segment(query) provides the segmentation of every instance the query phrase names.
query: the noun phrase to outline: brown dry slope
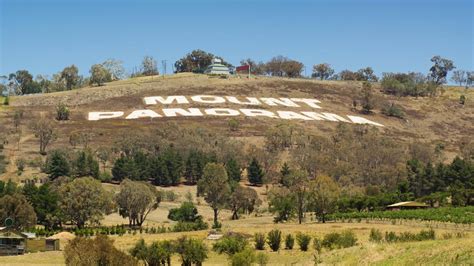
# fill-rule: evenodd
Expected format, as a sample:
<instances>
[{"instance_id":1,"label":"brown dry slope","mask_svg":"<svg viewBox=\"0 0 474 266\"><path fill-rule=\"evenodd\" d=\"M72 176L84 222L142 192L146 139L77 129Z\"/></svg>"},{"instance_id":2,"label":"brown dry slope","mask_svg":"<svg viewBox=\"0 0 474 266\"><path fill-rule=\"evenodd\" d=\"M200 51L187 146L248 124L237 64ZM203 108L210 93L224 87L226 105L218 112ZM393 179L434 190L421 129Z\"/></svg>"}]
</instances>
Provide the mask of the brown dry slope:
<instances>
[{"instance_id":1,"label":"brown dry slope","mask_svg":"<svg viewBox=\"0 0 474 266\"><path fill-rule=\"evenodd\" d=\"M284 120L277 119L237 116L240 123L240 131L228 133L228 117L205 116L201 117L163 117L152 119L146 118L133 120L115 119L96 121L87 121L88 111L124 111L126 115L136 109L152 109L161 114L161 110L164 106L146 106L142 97L153 96L184 95L189 96L200 94L245 97L280 97L313 98L320 100L322 109L300 108L277 106L261 106L271 111L279 110L296 111L317 111L334 113L342 116L349 115L362 116L386 126L380 129L388 136L409 142L416 141L444 144L449 156L457 153L462 139L467 138L474 132L474 90L466 90L454 87L444 88L444 92L441 96L432 98L403 98L382 94L377 84L374 85L374 93L378 103L393 102L403 107L407 114L404 120L383 115L378 107L372 115L363 115L352 109L352 99L360 93L361 83L356 82L303 80L298 79L264 78L242 79L238 78L222 79L208 77L204 75L180 74L167 77L151 77L137 78L109 83L101 87L93 87L63 92L13 97L9 107L0 109L1 131L8 134L9 143L6 147L6 152L12 162L17 158L33 159L37 157L38 144L27 124L43 116L54 118L56 105L62 102L71 108L71 117L69 121L55 123L59 138L48 148L67 147L70 134L77 132L90 132L95 136L91 145L99 144L105 145L117 138L138 131L145 131L162 126L164 122L174 121L180 125L191 126L202 126L239 137L254 137L262 136L267 128ZM307 130L323 134L332 131L338 123L326 121L299 121L294 123L302 126ZM167 107L194 108L226 107L236 109L253 107L249 106L240 106L231 103L215 104L190 103L189 105L171 105ZM13 130L12 117L15 110L25 110L21 128L21 134ZM462 93L467 96L467 103L463 106L459 104L459 97ZM9 167L10 173L3 176L3 178L17 176L11 173L15 167Z\"/></svg>"}]
</instances>

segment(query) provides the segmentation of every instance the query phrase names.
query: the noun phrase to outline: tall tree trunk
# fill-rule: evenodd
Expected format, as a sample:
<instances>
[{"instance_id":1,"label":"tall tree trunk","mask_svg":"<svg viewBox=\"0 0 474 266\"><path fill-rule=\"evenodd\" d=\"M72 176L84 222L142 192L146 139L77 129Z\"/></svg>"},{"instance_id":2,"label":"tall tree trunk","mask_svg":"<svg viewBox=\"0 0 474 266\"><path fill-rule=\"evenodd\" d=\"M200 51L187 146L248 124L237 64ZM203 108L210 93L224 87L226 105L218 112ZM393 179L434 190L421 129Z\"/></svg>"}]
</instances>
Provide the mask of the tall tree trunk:
<instances>
[{"instance_id":1,"label":"tall tree trunk","mask_svg":"<svg viewBox=\"0 0 474 266\"><path fill-rule=\"evenodd\" d=\"M214 224L217 228L218 222L218 210L217 208L213 208L214 214Z\"/></svg>"}]
</instances>

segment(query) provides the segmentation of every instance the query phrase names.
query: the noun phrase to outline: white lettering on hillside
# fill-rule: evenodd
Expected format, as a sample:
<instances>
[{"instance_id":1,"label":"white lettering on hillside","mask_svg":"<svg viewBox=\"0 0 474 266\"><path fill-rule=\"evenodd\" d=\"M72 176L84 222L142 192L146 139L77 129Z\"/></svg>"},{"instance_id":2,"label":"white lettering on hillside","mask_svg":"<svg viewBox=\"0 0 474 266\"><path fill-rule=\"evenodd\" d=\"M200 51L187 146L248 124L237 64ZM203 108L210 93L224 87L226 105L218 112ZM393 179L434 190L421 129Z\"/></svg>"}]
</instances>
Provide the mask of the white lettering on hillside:
<instances>
[{"instance_id":1,"label":"white lettering on hillside","mask_svg":"<svg viewBox=\"0 0 474 266\"><path fill-rule=\"evenodd\" d=\"M144 109L131 111L124 119L154 118L183 116L184 117L201 117L205 115L212 116L236 116L243 115L249 117L264 117L291 120L320 121L345 122L345 123L368 124L383 127L383 125L363 117L348 115L347 118L334 113L305 111L298 112L285 110L271 111L263 109L244 109L216 108L201 109L197 108L162 108L161 114L154 110ZM187 96L194 102L204 104L220 104L231 103L241 105L260 105L264 104L270 106L301 107L296 103L302 103L311 108L321 109L320 101L316 99L304 98L291 98L243 97L239 98L232 96L195 95L193 96ZM172 96L152 96L143 98L145 104L150 105L155 105L160 104L164 105L179 104L189 104L190 102L186 96L178 95ZM124 111L115 111L105 112L89 112L88 116L88 120L93 121L108 119L122 118L124 115Z\"/></svg>"},{"instance_id":2,"label":"white lettering on hillside","mask_svg":"<svg viewBox=\"0 0 474 266\"><path fill-rule=\"evenodd\" d=\"M174 103L172 102L176 102L178 104L188 104L189 102L185 96L167 96L166 99L161 96L153 96L151 97L144 97L144 100L145 104L150 105L158 104L159 101L159 103L168 105Z\"/></svg>"},{"instance_id":3,"label":"white lettering on hillside","mask_svg":"<svg viewBox=\"0 0 474 266\"><path fill-rule=\"evenodd\" d=\"M202 112L197 108L188 108L188 110L187 110L180 108L168 108L166 109L162 109L163 112L165 116L170 117L176 117L178 114L182 116L203 116Z\"/></svg>"},{"instance_id":4,"label":"white lettering on hillside","mask_svg":"<svg viewBox=\"0 0 474 266\"><path fill-rule=\"evenodd\" d=\"M124 115L124 112L119 111L117 112L89 112L88 120L93 121L95 121L105 119L116 118L120 117Z\"/></svg>"}]
</instances>

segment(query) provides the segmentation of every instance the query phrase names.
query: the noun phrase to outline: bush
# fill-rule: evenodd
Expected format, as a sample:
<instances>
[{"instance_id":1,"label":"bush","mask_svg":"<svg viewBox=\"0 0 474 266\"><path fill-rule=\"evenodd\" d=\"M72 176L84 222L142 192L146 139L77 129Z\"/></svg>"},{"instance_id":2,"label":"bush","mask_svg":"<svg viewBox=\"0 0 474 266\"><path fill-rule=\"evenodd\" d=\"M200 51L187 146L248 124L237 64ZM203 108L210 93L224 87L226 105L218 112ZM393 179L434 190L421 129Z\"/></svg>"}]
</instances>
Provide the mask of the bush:
<instances>
[{"instance_id":1,"label":"bush","mask_svg":"<svg viewBox=\"0 0 474 266\"><path fill-rule=\"evenodd\" d=\"M16 163L17 169L20 174L24 171L26 163L26 161L24 159L20 158L16 160Z\"/></svg>"},{"instance_id":2,"label":"bush","mask_svg":"<svg viewBox=\"0 0 474 266\"><path fill-rule=\"evenodd\" d=\"M396 117L402 119L405 117L405 113L403 111L400 106L396 105L393 103L386 103L382 108L382 114L389 116Z\"/></svg>"},{"instance_id":3,"label":"bush","mask_svg":"<svg viewBox=\"0 0 474 266\"><path fill-rule=\"evenodd\" d=\"M285 249L292 250L293 248L295 239L294 238L291 234L288 234L285 239Z\"/></svg>"},{"instance_id":4,"label":"bush","mask_svg":"<svg viewBox=\"0 0 474 266\"><path fill-rule=\"evenodd\" d=\"M298 233L296 236L296 238L297 242L300 247L301 251L307 251L310 243L311 237L311 236L302 233Z\"/></svg>"},{"instance_id":5,"label":"bush","mask_svg":"<svg viewBox=\"0 0 474 266\"><path fill-rule=\"evenodd\" d=\"M206 223L201 219L198 220L194 222L188 222L180 221L176 224L175 224L171 230L171 231L176 232L181 232L196 231L208 229L208 224Z\"/></svg>"},{"instance_id":6,"label":"bush","mask_svg":"<svg viewBox=\"0 0 474 266\"><path fill-rule=\"evenodd\" d=\"M179 208L174 208L169 210L168 219L175 221L190 222L195 222L198 220L202 220L202 216L198 215L198 211L197 209L192 202L186 201L188 202L183 202Z\"/></svg>"},{"instance_id":7,"label":"bush","mask_svg":"<svg viewBox=\"0 0 474 266\"><path fill-rule=\"evenodd\" d=\"M9 96L6 96L4 99L3 105L4 104L5 105L9 105L9 99L10 101Z\"/></svg>"},{"instance_id":8,"label":"bush","mask_svg":"<svg viewBox=\"0 0 474 266\"><path fill-rule=\"evenodd\" d=\"M64 104L63 103L59 103L56 108L56 113L57 111L56 118L59 121L69 120L69 116L70 112L68 107Z\"/></svg>"},{"instance_id":9,"label":"bush","mask_svg":"<svg viewBox=\"0 0 474 266\"><path fill-rule=\"evenodd\" d=\"M170 202L175 202L177 199L178 201L179 195L175 193L176 192L169 190L171 191L163 191L162 194L163 199Z\"/></svg>"},{"instance_id":10,"label":"bush","mask_svg":"<svg viewBox=\"0 0 474 266\"><path fill-rule=\"evenodd\" d=\"M265 246L265 235L262 233L257 233L254 235L255 243L255 248L258 250L264 250Z\"/></svg>"},{"instance_id":11,"label":"bush","mask_svg":"<svg viewBox=\"0 0 474 266\"><path fill-rule=\"evenodd\" d=\"M280 247L281 241L281 231L276 229L274 229L268 233L267 240L268 243L270 247L273 251L278 251Z\"/></svg>"},{"instance_id":12,"label":"bush","mask_svg":"<svg viewBox=\"0 0 474 266\"><path fill-rule=\"evenodd\" d=\"M106 183L111 181L112 179L112 175L108 172L100 172L98 179L102 182L105 182Z\"/></svg>"},{"instance_id":13,"label":"bush","mask_svg":"<svg viewBox=\"0 0 474 266\"><path fill-rule=\"evenodd\" d=\"M239 121L233 118L228 121L228 124L230 131L237 131L239 127Z\"/></svg>"},{"instance_id":14,"label":"bush","mask_svg":"<svg viewBox=\"0 0 474 266\"><path fill-rule=\"evenodd\" d=\"M383 239L382 233L378 229L374 229L372 228L370 232L369 239L369 241L374 242L381 242Z\"/></svg>"},{"instance_id":15,"label":"bush","mask_svg":"<svg viewBox=\"0 0 474 266\"><path fill-rule=\"evenodd\" d=\"M247 248L233 255L231 259L231 265L234 266L251 266L256 260L256 256L254 251L250 249Z\"/></svg>"},{"instance_id":16,"label":"bush","mask_svg":"<svg viewBox=\"0 0 474 266\"><path fill-rule=\"evenodd\" d=\"M248 241L241 235L233 235L231 236L225 236L213 245L213 250L218 253L220 254L224 253L230 256L231 256L244 250L248 245Z\"/></svg>"},{"instance_id":17,"label":"bush","mask_svg":"<svg viewBox=\"0 0 474 266\"><path fill-rule=\"evenodd\" d=\"M313 241L313 244L315 249L319 254L322 250L323 246L322 240L316 237L315 237Z\"/></svg>"},{"instance_id":18,"label":"bush","mask_svg":"<svg viewBox=\"0 0 474 266\"><path fill-rule=\"evenodd\" d=\"M357 239L355 235L352 231L348 230L341 233L335 233L337 232L326 234L322 242L322 246L329 249L340 248L345 248L350 247L355 245L357 241Z\"/></svg>"},{"instance_id":19,"label":"bush","mask_svg":"<svg viewBox=\"0 0 474 266\"><path fill-rule=\"evenodd\" d=\"M267 265L267 264L269 260L268 255L267 255L263 253L258 253L256 256L256 263L261 266Z\"/></svg>"},{"instance_id":20,"label":"bush","mask_svg":"<svg viewBox=\"0 0 474 266\"><path fill-rule=\"evenodd\" d=\"M390 232L385 232L385 241L389 243L395 242L399 239L398 238L395 232L389 231Z\"/></svg>"}]
</instances>

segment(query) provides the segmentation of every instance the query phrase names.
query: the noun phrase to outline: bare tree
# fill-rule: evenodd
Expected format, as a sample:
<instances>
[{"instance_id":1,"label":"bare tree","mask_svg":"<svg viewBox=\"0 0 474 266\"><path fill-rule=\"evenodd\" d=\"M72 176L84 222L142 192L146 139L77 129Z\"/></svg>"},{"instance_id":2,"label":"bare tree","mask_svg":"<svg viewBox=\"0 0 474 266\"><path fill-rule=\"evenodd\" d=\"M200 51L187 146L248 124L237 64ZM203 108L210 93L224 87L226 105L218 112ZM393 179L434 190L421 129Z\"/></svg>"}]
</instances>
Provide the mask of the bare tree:
<instances>
[{"instance_id":1,"label":"bare tree","mask_svg":"<svg viewBox=\"0 0 474 266\"><path fill-rule=\"evenodd\" d=\"M38 120L34 121L30 126L33 131L35 136L39 139L40 148L39 149L40 154L45 155L46 153L46 148L50 143L56 139L56 134L53 128L53 123L49 120L43 117Z\"/></svg>"}]
</instances>

